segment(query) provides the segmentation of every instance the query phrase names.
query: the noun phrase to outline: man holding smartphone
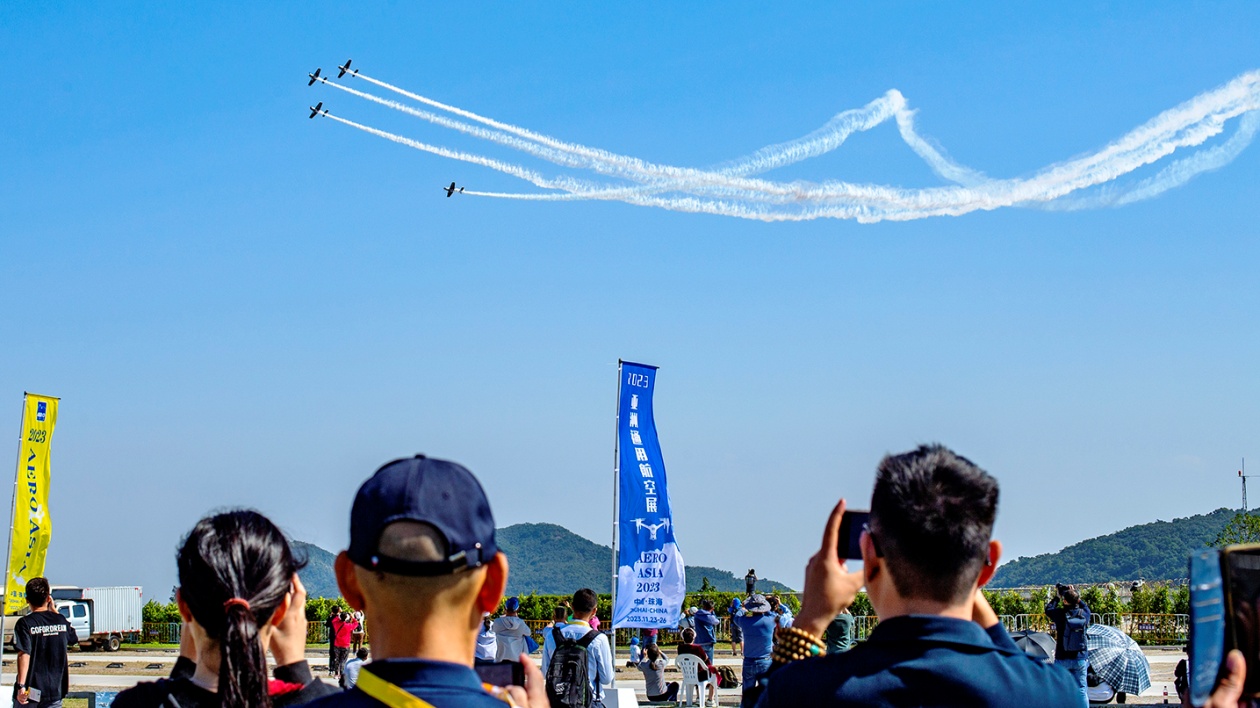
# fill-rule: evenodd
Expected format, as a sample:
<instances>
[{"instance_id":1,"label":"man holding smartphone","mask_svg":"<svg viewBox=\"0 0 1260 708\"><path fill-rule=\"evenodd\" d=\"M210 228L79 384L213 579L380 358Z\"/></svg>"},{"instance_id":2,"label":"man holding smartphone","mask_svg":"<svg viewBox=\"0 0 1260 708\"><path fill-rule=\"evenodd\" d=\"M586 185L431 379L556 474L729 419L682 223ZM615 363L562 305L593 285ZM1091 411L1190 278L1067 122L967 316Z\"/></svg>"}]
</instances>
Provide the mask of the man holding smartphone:
<instances>
[{"instance_id":1,"label":"man holding smartphone","mask_svg":"<svg viewBox=\"0 0 1260 708\"><path fill-rule=\"evenodd\" d=\"M30 613L19 619L14 629L14 644L18 654L14 698L15 704L43 708L60 708L62 700L68 691L68 667L67 648L69 644L78 642L77 634L62 615L57 612L50 596L50 585L46 578L38 577L27 582L25 591Z\"/></svg>"},{"instance_id":2,"label":"man holding smartphone","mask_svg":"<svg viewBox=\"0 0 1260 708\"><path fill-rule=\"evenodd\" d=\"M1086 639L1086 630L1090 621L1090 609L1072 585L1056 584L1056 595L1045 607L1044 611L1048 619L1054 622L1056 627L1056 639L1055 664L1064 668L1070 673L1080 689L1080 704L1085 708L1089 705L1087 682L1088 660L1088 649Z\"/></svg>"},{"instance_id":3,"label":"man holding smartphone","mask_svg":"<svg viewBox=\"0 0 1260 708\"><path fill-rule=\"evenodd\" d=\"M806 566L803 606L793 626L780 631L759 708L835 707L859 705L922 705L976 708L1059 708L1075 704L1078 692L1067 671L1033 660L1014 645L980 590L995 572L1002 545L991 537L998 501L998 481L970 461L937 444L884 458L878 467L868 521L859 536L863 570L851 574L843 562L846 551L841 529L846 507L843 498L832 511L825 528L822 545ZM842 608L850 606L863 585L880 621L864 643L846 653L826 655L823 633Z\"/></svg>"}]
</instances>

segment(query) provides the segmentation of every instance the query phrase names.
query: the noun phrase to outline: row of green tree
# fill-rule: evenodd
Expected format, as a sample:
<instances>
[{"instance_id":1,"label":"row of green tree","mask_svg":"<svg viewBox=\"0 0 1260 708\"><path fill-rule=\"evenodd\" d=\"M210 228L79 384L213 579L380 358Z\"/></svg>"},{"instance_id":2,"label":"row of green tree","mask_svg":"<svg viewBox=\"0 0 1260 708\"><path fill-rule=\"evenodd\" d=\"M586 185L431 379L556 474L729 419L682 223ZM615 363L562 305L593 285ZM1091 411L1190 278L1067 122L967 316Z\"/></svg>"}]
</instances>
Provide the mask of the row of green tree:
<instances>
[{"instance_id":1,"label":"row of green tree","mask_svg":"<svg viewBox=\"0 0 1260 708\"><path fill-rule=\"evenodd\" d=\"M1148 583L1132 591L1128 598L1124 598L1113 588L1105 586L1089 586L1081 589L1081 595L1094 613L1132 613L1187 614L1189 606L1189 591L1186 585L1171 586L1164 583ZM1014 590L984 592L998 615L1041 614L1054 588L1043 587L1032 590L1027 598ZM526 620L550 620L556 607L569 602L570 596L529 594L521 597L519 615ZM743 599L743 594L707 589L686 595L685 606L700 606L705 599L712 602L719 616L727 616L732 599ZM162 604L151 600L143 608L143 621L157 623L177 623L181 620L175 602ZM308 621L322 622L335 610L347 608L341 599L313 598L307 600L306 611ZM850 610L855 616L874 615L873 610L865 593L860 593ZM600 595L597 615L606 622L611 615L611 596ZM800 611L799 600L796 595L783 595L779 597L794 613ZM504 612L502 604L496 614Z\"/></svg>"}]
</instances>

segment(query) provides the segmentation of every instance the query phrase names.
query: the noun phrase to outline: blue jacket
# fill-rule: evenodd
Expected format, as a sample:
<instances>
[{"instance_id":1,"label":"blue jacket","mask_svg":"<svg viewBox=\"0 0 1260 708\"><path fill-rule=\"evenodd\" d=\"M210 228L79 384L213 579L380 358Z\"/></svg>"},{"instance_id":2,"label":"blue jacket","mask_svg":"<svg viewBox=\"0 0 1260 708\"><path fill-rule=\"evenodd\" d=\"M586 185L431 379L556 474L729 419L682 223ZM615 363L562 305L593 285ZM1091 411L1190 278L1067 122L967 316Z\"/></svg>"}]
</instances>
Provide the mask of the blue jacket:
<instances>
[{"instance_id":1,"label":"blue jacket","mask_svg":"<svg viewBox=\"0 0 1260 708\"><path fill-rule=\"evenodd\" d=\"M1070 651L1063 648L1063 640L1067 622L1067 609L1059 605L1058 597L1048 603L1045 608L1045 615L1056 624L1056 641L1055 660L1069 660L1086 657L1088 654L1087 650L1081 651ZM1084 611L1085 624L1088 625L1091 613L1087 603L1081 600L1077 606Z\"/></svg>"},{"instance_id":2,"label":"blue jacket","mask_svg":"<svg viewBox=\"0 0 1260 708\"><path fill-rule=\"evenodd\" d=\"M744 657L749 659L768 658L771 654L773 642L773 636L776 625L775 615L771 614L745 614L731 619L744 631Z\"/></svg>"},{"instance_id":3,"label":"blue jacket","mask_svg":"<svg viewBox=\"0 0 1260 708\"><path fill-rule=\"evenodd\" d=\"M718 617L711 611L700 609L694 616L694 620L696 635L695 643L701 645L711 644L716 643L715 629L719 623Z\"/></svg>"},{"instance_id":4,"label":"blue jacket","mask_svg":"<svg viewBox=\"0 0 1260 708\"><path fill-rule=\"evenodd\" d=\"M1081 704L1080 690L1066 670L1034 660L1016 647L999 623L987 631L972 621L936 616L910 615L880 621L867 640L848 652L794 662L773 671L756 708L783 708L845 706L924 706L1056 708Z\"/></svg>"}]
</instances>

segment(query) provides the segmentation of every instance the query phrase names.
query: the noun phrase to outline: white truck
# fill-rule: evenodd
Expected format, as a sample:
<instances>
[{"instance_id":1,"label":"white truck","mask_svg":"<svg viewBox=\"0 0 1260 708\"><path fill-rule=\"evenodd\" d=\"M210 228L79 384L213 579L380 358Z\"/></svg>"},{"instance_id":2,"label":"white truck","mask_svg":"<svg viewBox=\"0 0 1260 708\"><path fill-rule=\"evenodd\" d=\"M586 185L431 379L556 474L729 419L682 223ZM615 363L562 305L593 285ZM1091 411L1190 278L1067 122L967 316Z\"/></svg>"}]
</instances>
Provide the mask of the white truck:
<instances>
[{"instance_id":1,"label":"white truck","mask_svg":"<svg viewBox=\"0 0 1260 708\"><path fill-rule=\"evenodd\" d=\"M108 651L117 651L127 634L140 634L143 628L141 588L132 586L84 588L63 586L53 586L52 595L57 610L69 620L79 639L79 645L82 650L93 651L99 648ZM4 644L12 645L13 627L19 616L7 616L4 625Z\"/></svg>"}]
</instances>

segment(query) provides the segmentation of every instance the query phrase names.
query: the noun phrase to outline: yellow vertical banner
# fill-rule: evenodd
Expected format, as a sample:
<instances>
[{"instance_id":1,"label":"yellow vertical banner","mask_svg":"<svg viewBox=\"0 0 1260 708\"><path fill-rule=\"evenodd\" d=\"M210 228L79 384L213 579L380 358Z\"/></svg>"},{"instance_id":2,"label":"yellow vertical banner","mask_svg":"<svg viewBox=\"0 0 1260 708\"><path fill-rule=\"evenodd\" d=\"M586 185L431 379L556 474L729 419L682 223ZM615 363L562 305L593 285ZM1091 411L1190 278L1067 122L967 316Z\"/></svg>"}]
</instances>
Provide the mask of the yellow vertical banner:
<instances>
[{"instance_id":1,"label":"yellow vertical banner","mask_svg":"<svg viewBox=\"0 0 1260 708\"><path fill-rule=\"evenodd\" d=\"M46 556L51 536L51 522L48 510L48 499L51 468L50 461L51 442L57 417L58 398L29 394L25 396L18 460L7 575L5 579L5 614L11 614L25 606L25 584L30 579L44 574Z\"/></svg>"}]
</instances>

